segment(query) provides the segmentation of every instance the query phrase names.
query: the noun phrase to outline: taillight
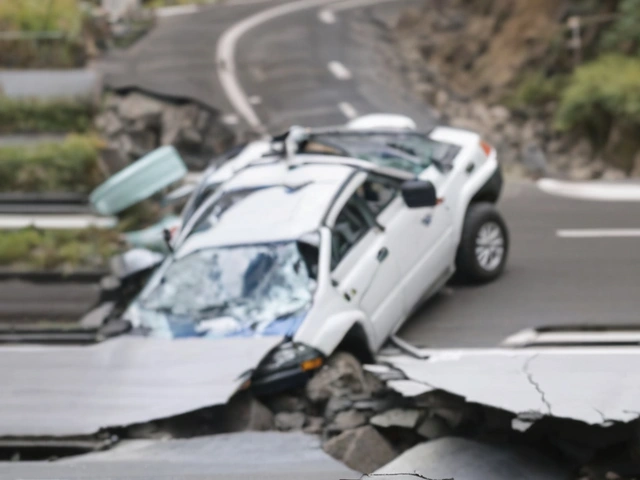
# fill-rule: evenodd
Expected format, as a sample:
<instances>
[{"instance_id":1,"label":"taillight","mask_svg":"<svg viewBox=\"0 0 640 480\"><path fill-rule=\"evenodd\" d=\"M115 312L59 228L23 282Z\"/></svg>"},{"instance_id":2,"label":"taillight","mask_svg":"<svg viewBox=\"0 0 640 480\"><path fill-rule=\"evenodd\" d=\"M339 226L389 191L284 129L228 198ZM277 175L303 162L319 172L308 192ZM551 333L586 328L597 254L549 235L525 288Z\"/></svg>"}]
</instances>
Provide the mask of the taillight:
<instances>
[{"instance_id":1,"label":"taillight","mask_svg":"<svg viewBox=\"0 0 640 480\"><path fill-rule=\"evenodd\" d=\"M481 148L487 156L489 156L493 149L493 147L485 141L481 140L480 142L480 146Z\"/></svg>"}]
</instances>

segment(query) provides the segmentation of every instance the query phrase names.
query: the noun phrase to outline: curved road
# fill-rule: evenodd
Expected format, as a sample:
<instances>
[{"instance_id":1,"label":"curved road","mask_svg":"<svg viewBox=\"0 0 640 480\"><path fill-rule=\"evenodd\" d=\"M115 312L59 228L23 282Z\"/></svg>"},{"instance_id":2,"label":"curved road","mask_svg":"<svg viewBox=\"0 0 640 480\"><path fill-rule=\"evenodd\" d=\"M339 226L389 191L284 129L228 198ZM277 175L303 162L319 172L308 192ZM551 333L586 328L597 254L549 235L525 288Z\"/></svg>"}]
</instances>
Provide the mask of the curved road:
<instances>
[{"instance_id":1,"label":"curved road","mask_svg":"<svg viewBox=\"0 0 640 480\"><path fill-rule=\"evenodd\" d=\"M415 344L433 347L475 347L492 346L521 329L544 325L615 324L640 324L640 229L639 186L629 198L636 201L600 201L566 198L556 189L547 194L531 182L520 181L507 184L500 206L506 217L512 233L512 249L509 265L504 277L494 284L478 287L449 287L425 306L400 330L400 336ZM217 46L217 59L225 66L217 72L230 101L248 124L259 131L277 131L295 123L313 126L343 123L354 115L385 111L410 115L426 128L435 122L427 107L411 96L398 73L392 52L380 37L379 23L394 20L401 9L420 1L349 0L329 3L316 0L301 0L282 6L269 7L247 17L228 29Z\"/></svg>"}]
</instances>

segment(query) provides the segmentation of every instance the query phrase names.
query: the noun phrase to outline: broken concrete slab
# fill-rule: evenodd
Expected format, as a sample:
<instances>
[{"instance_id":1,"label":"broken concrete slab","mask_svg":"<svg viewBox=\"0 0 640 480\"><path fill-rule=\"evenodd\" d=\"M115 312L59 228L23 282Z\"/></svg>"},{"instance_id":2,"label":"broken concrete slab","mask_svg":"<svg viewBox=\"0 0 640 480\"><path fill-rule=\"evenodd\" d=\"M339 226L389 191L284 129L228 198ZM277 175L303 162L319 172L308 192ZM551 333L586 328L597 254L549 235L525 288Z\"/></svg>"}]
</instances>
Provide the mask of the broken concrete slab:
<instances>
[{"instance_id":1,"label":"broken concrete slab","mask_svg":"<svg viewBox=\"0 0 640 480\"><path fill-rule=\"evenodd\" d=\"M428 358L419 359L407 356L388 357L383 360L403 372L408 379L463 397L466 401L502 409L519 415L528 412L561 418L573 419L590 424L605 424L611 421L628 422L640 416L640 380L635 372L640 371L640 348L570 348L559 348L508 350L504 349L432 350L423 352Z\"/></svg>"},{"instance_id":2,"label":"broken concrete slab","mask_svg":"<svg viewBox=\"0 0 640 480\"><path fill-rule=\"evenodd\" d=\"M450 435L452 430L448 423L443 419L436 416L426 418L419 423L416 429L416 433L425 438L430 439L435 439Z\"/></svg>"},{"instance_id":3,"label":"broken concrete slab","mask_svg":"<svg viewBox=\"0 0 640 480\"><path fill-rule=\"evenodd\" d=\"M569 477L570 469L557 465L550 459L533 450L515 448L511 445L491 445L455 437L448 437L419 444L405 452L385 466L376 471L376 478L383 479L387 478L396 480L399 474L419 473L427 478L465 480L511 480L515 479L526 480L563 480ZM408 474L406 478L412 478Z\"/></svg>"},{"instance_id":4,"label":"broken concrete slab","mask_svg":"<svg viewBox=\"0 0 640 480\"><path fill-rule=\"evenodd\" d=\"M281 341L281 337L245 338L217 340L189 339L171 340L124 336L95 345L71 347L49 346L9 346L0 348L0 436L59 436L88 435L106 427L125 426L173 416L202 408L226 403L245 381L245 374L255 367L265 355Z\"/></svg>"},{"instance_id":5,"label":"broken concrete slab","mask_svg":"<svg viewBox=\"0 0 640 480\"><path fill-rule=\"evenodd\" d=\"M356 410L347 410L338 413L327 429L329 433L337 433L356 428L365 425L367 422L367 417L363 413Z\"/></svg>"},{"instance_id":6,"label":"broken concrete slab","mask_svg":"<svg viewBox=\"0 0 640 480\"><path fill-rule=\"evenodd\" d=\"M390 427L398 427L412 429L415 427L420 416L420 411L413 409L393 408L395 409L388 410L371 418L370 423L379 427L387 428Z\"/></svg>"},{"instance_id":7,"label":"broken concrete slab","mask_svg":"<svg viewBox=\"0 0 640 480\"><path fill-rule=\"evenodd\" d=\"M386 464L396 457L396 453L390 443L372 426L364 426L353 430L348 430L333 438L328 441L322 446L326 453L339 460L349 467L364 473L370 473Z\"/></svg>"},{"instance_id":8,"label":"broken concrete slab","mask_svg":"<svg viewBox=\"0 0 640 480\"><path fill-rule=\"evenodd\" d=\"M358 478L359 474L346 467L323 452L317 437L300 433L262 432L233 433L187 439L159 441L155 440L135 440L125 441L108 451L67 458L51 462L0 462L0 480L20 478L33 480L58 479L116 479L154 480L160 478L176 478L192 480L224 480L232 478L255 478L293 480L302 479L323 480L343 478Z\"/></svg>"},{"instance_id":9,"label":"broken concrete slab","mask_svg":"<svg viewBox=\"0 0 640 480\"><path fill-rule=\"evenodd\" d=\"M301 430L305 423L306 418L303 412L281 412L275 415L275 425L278 430L282 431Z\"/></svg>"}]
</instances>

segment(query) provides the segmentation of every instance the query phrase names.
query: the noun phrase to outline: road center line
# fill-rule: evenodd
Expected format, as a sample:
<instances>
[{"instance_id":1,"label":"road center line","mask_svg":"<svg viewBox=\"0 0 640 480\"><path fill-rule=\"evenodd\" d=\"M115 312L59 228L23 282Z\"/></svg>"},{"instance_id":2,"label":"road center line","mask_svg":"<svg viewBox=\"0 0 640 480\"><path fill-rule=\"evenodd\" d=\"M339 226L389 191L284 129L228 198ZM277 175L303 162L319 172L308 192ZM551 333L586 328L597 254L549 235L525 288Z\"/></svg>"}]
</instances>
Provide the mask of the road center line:
<instances>
[{"instance_id":1,"label":"road center line","mask_svg":"<svg viewBox=\"0 0 640 480\"><path fill-rule=\"evenodd\" d=\"M266 129L249 101L245 92L239 82L236 71L235 52L239 39L250 30L264 23L276 18L307 9L318 7L325 7L331 0L302 0L297 2L284 4L261 11L238 22L225 31L219 39L216 50L216 60L218 67L218 78L232 106L254 131L266 135Z\"/></svg>"},{"instance_id":2,"label":"road center line","mask_svg":"<svg viewBox=\"0 0 640 480\"><path fill-rule=\"evenodd\" d=\"M640 229L565 229L563 230L557 230L557 236L561 238L623 238L640 237Z\"/></svg>"},{"instance_id":3,"label":"road center line","mask_svg":"<svg viewBox=\"0 0 640 480\"><path fill-rule=\"evenodd\" d=\"M348 80L352 78L351 72L341 63L337 61L332 61L328 63L328 67L331 72L337 79L342 80Z\"/></svg>"},{"instance_id":4,"label":"road center line","mask_svg":"<svg viewBox=\"0 0 640 480\"><path fill-rule=\"evenodd\" d=\"M341 111L345 116L348 119L353 119L357 117L358 116L358 112L357 111L350 103L346 102L341 102L338 106Z\"/></svg>"},{"instance_id":5,"label":"road center line","mask_svg":"<svg viewBox=\"0 0 640 480\"><path fill-rule=\"evenodd\" d=\"M323 9L318 12L318 17L321 22L328 24L333 24L336 22L336 18L333 12L333 10L329 9Z\"/></svg>"},{"instance_id":6,"label":"road center line","mask_svg":"<svg viewBox=\"0 0 640 480\"><path fill-rule=\"evenodd\" d=\"M553 195L584 200L603 201L634 202L640 201L640 185L629 183L609 183L593 181L591 182L575 182L563 181L552 179L542 179L537 182L537 187L544 192Z\"/></svg>"}]
</instances>

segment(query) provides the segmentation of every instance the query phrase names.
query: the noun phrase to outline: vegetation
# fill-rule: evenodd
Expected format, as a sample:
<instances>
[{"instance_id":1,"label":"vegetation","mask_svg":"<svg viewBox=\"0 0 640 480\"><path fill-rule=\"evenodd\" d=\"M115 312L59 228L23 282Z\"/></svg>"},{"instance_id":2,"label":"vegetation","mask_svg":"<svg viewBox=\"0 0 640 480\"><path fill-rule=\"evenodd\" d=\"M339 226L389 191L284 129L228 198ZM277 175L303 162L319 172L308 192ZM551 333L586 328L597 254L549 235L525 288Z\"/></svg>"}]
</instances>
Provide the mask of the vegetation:
<instances>
[{"instance_id":1,"label":"vegetation","mask_svg":"<svg viewBox=\"0 0 640 480\"><path fill-rule=\"evenodd\" d=\"M601 40L600 45L603 50L610 51L624 52L628 54L640 55L640 0L621 0L618 7L618 17L603 35Z\"/></svg>"},{"instance_id":2,"label":"vegetation","mask_svg":"<svg viewBox=\"0 0 640 480\"><path fill-rule=\"evenodd\" d=\"M0 5L0 31L42 32L64 32L70 36L78 35L82 27L83 13L77 0L1 0Z\"/></svg>"},{"instance_id":3,"label":"vegetation","mask_svg":"<svg viewBox=\"0 0 640 480\"><path fill-rule=\"evenodd\" d=\"M89 102L78 101L63 99L50 100L20 99L11 99L0 96L0 133L24 133L47 132L66 132L71 131L83 133L89 130L93 113L93 109Z\"/></svg>"},{"instance_id":4,"label":"vegetation","mask_svg":"<svg viewBox=\"0 0 640 480\"><path fill-rule=\"evenodd\" d=\"M522 77L515 90L506 99L506 104L512 108L522 109L542 107L549 102L558 101L567 82L567 78L561 75L553 76L547 76L540 72L533 72Z\"/></svg>"},{"instance_id":5,"label":"vegetation","mask_svg":"<svg viewBox=\"0 0 640 480\"><path fill-rule=\"evenodd\" d=\"M98 154L101 143L97 138L90 136L69 135L64 142L47 144L25 147L6 147L0 148L0 191L17 191L46 192L59 191L88 192L100 183L103 179L98 162Z\"/></svg>"},{"instance_id":6,"label":"vegetation","mask_svg":"<svg viewBox=\"0 0 640 480\"><path fill-rule=\"evenodd\" d=\"M0 232L0 267L9 265L16 269L53 269L70 270L86 268L104 268L108 259L122 248L119 232L110 230L89 229L83 230L42 230L31 228L21 230Z\"/></svg>"}]
</instances>

